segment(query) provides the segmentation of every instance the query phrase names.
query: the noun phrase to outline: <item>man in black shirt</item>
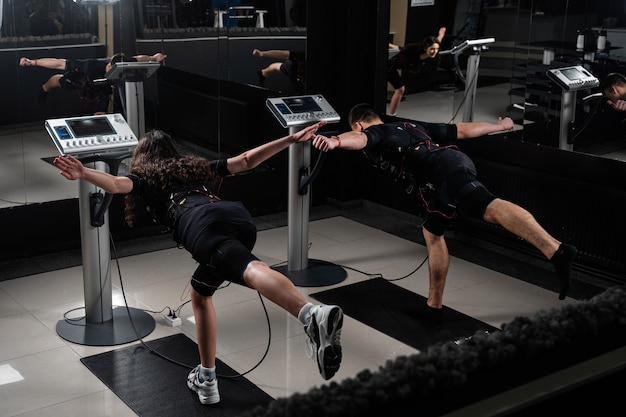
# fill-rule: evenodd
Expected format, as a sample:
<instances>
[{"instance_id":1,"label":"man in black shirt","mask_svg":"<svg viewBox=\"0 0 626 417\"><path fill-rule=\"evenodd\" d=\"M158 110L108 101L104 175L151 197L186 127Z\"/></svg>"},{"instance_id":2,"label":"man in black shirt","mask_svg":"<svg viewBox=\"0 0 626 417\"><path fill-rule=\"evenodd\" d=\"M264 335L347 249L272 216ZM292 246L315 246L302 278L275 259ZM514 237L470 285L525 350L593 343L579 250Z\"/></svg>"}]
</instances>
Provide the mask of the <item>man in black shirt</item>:
<instances>
[{"instance_id":1,"label":"man in black shirt","mask_svg":"<svg viewBox=\"0 0 626 417\"><path fill-rule=\"evenodd\" d=\"M38 94L38 100L40 104L44 104L49 91L55 88L60 88L77 91L82 99L92 102L94 114L103 114L108 112L109 101L112 93L112 84L108 83L95 84L93 80L102 79L116 62L146 62L150 61L161 62L168 56L161 53L157 53L153 55L138 55L128 59L124 54L119 53L110 58L84 59L43 58L37 59L21 58L19 63L21 67L36 66L63 71L63 73L52 75L42 86Z\"/></svg>"},{"instance_id":2,"label":"man in black shirt","mask_svg":"<svg viewBox=\"0 0 626 417\"><path fill-rule=\"evenodd\" d=\"M257 72L259 79L259 85L264 88L266 78L274 74L283 74L288 77L294 89L298 93L304 92L305 76L305 51L275 50L267 50L263 51L258 49L253 49L253 55L259 57L264 57L283 60L279 62L274 62Z\"/></svg>"},{"instance_id":3,"label":"man in black shirt","mask_svg":"<svg viewBox=\"0 0 626 417\"><path fill-rule=\"evenodd\" d=\"M513 203L494 196L486 187L477 180L476 168L470 158L452 145L456 140L474 138L496 132L513 130L513 121L509 118L499 118L498 123L475 122L451 124L412 122L384 123L370 104L359 104L352 108L349 115L349 122L352 130L336 136L315 135L312 145L324 152L339 148L350 150L363 150L370 159L379 166L385 166L397 178L412 178L419 186L427 186L433 190L431 202L426 200L428 215L423 227L423 233L427 248L430 274L430 285L427 307L433 320L440 321L442 317L442 298L449 265L449 255L444 236L445 229L458 213L500 225L509 231L532 244L553 263L559 279L559 299L564 299L570 286L570 269L577 252L573 245L563 244L544 230L527 210Z\"/></svg>"}]
</instances>

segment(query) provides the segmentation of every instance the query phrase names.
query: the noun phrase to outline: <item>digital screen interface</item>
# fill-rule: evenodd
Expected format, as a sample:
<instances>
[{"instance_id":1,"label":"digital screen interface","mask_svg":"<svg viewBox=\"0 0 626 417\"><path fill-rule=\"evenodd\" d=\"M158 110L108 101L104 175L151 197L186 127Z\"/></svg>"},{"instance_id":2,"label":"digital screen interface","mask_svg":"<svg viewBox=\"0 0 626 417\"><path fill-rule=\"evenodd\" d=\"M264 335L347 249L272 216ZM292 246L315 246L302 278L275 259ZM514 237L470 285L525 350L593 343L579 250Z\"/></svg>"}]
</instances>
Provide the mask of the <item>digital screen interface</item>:
<instances>
[{"instance_id":1,"label":"digital screen interface","mask_svg":"<svg viewBox=\"0 0 626 417\"><path fill-rule=\"evenodd\" d=\"M282 114L289 114L291 113L286 105L281 103L276 103L275 106L280 112Z\"/></svg>"},{"instance_id":2,"label":"digital screen interface","mask_svg":"<svg viewBox=\"0 0 626 417\"><path fill-rule=\"evenodd\" d=\"M71 139L72 137L69 132L65 126L55 126L54 129L59 139L64 140Z\"/></svg>"},{"instance_id":3,"label":"digital screen interface","mask_svg":"<svg viewBox=\"0 0 626 417\"><path fill-rule=\"evenodd\" d=\"M313 98L306 96L308 97L285 98L283 101L293 113L318 112L322 111L321 107L317 104Z\"/></svg>"},{"instance_id":4,"label":"digital screen interface","mask_svg":"<svg viewBox=\"0 0 626 417\"><path fill-rule=\"evenodd\" d=\"M106 117L94 117L94 118L71 120L67 120L68 125L76 137L87 137L99 135L115 134L116 132L110 124Z\"/></svg>"},{"instance_id":5,"label":"digital screen interface","mask_svg":"<svg viewBox=\"0 0 626 417\"><path fill-rule=\"evenodd\" d=\"M574 80L584 78L588 77L583 73L582 72L575 68L570 68L568 69L564 69L560 71L570 80Z\"/></svg>"}]
</instances>

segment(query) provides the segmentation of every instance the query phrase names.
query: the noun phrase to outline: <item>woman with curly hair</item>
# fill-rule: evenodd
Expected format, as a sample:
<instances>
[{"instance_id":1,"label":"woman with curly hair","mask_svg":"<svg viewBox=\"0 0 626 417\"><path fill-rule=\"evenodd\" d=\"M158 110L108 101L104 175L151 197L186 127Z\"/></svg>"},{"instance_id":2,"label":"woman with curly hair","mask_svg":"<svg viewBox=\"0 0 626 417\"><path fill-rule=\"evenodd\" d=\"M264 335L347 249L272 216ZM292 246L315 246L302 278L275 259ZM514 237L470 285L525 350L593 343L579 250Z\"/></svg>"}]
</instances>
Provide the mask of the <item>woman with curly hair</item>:
<instances>
[{"instance_id":1,"label":"woman with curly hair","mask_svg":"<svg viewBox=\"0 0 626 417\"><path fill-rule=\"evenodd\" d=\"M256 240L256 229L253 219L241 202L220 200L211 189L222 177L252 169L293 143L309 140L325 122L319 122L300 131L261 145L231 158L208 161L201 157L179 154L170 136L160 130L148 132L140 140L132 155L128 176L116 176L86 167L74 156L58 156L53 163L68 180L82 179L112 194L126 194L126 220L131 227L134 223L140 199L156 221L168 225L176 242L185 248L199 264L192 276L190 294L196 325L199 352L201 363L189 373L187 386L197 393L202 404L214 404L220 401L215 370L217 337L217 320L212 298L214 293L225 280L252 288L299 319L303 325L306 334L315 347L315 356L320 374L326 380L331 378L339 368L342 357L340 338L344 312L337 306L315 305L307 301L288 278L257 258L251 252Z\"/></svg>"}]
</instances>

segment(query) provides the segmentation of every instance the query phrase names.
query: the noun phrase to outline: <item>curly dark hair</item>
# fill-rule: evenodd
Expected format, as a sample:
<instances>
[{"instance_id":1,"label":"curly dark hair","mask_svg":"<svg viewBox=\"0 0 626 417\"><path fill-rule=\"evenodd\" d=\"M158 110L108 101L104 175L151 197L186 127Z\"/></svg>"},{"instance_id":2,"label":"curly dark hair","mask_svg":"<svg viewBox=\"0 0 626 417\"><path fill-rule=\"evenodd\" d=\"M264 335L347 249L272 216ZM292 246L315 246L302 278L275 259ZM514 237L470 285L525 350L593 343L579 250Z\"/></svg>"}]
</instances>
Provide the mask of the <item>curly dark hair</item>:
<instances>
[{"instance_id":1,"label":"curly dark hair","mask_svg":"<svg viewBox=\"0 0 626 417\"><path fill-rule=\"evenodd\" d=\"M139 176L142 182L142 190L147 190L141 194L148 206L156 206L164 197L189 185L205 185L212 186L217 182L218 178L209 161L204 158L197 156L180 154L169 134L159 130L153 130L145 134L140 140L132 155L129 171ZM125 198L125 215L126 223L132 228L135 224L139 196L129 193Z\"/></svg>"}]
</instances>

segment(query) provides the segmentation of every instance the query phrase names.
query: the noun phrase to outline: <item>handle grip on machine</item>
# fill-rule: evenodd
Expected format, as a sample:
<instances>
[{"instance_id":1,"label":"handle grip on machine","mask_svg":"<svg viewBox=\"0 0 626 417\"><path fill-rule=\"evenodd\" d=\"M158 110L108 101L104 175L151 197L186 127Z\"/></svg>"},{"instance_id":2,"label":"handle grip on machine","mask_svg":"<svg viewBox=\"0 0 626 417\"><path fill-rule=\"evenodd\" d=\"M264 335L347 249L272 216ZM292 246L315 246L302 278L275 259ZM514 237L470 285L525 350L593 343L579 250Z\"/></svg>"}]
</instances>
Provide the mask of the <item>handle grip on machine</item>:
<instances>
[{"instance_id":1,"label":"handle grip on machine","mask_svg":"<svg viewBox=\"0 0 626 417\"><path fill-rule=\"evenodd\" d=\"M99 192L90 195L90 222L93 227L101 227L104 223L104 216L110 205L113 195L108 193L103 194ZM122 161L132 155L132 151L124 151L122 152L114 152L103 154L96 154L77 158L84 164L96 162L103 162L107 164L109 168L109 173L116 176Z\"/></svg>"}]
</instances>

